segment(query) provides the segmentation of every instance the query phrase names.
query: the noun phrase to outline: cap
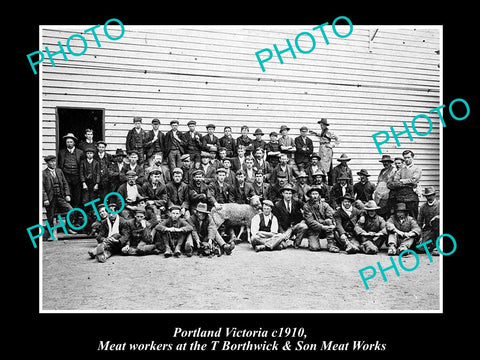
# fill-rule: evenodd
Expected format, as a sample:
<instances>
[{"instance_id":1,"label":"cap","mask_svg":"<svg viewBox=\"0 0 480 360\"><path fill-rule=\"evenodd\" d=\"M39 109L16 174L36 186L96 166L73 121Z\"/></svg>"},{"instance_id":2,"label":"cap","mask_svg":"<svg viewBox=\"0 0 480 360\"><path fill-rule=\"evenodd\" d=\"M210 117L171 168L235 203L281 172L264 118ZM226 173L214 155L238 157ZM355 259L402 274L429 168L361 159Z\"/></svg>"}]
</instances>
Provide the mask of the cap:
<instances>
[{"instance_id":1,"label":"cap","mask_svg":"<svg viewBox=\"0 0 480 360\"><path fill-rule=\"evenodd\" d=\"M151 123L154 124L160 124L160 123L159 119L155 118L154 118Z\"/></svg>"},{"instance_id":2,"label":"cap","mask_svg":"<svg viewBox=\"0 0 480 360\"><path fill-rule=\"evenodd\" d=\"M133 118L133 123L140 122L142 122L142 118L137 116L136 116L134 117Z\"/></svg>"}]
</instances>

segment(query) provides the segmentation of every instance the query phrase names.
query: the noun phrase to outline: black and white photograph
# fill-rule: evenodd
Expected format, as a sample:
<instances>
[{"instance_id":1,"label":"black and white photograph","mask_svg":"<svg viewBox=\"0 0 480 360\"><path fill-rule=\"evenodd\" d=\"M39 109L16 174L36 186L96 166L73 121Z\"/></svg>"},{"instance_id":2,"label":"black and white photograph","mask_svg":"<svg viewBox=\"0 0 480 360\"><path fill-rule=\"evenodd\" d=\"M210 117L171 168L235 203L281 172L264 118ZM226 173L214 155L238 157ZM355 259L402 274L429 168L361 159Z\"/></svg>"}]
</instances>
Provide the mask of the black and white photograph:
<instances>
[{"instance_id":1,"label":"black and white photograph","mask_svg":"<svg viewBox=\"0 0 480 360\"><path fill-rule=\"evenodd\" d=\"M5 132L22 155L5 152L9 184L18 213L6 208L5 224L17 234L6 279L15 284L6 288L14 304L7 345L17 351L24 348L47 356L166 358L184 356L268 356L373 358L461 356L474 350L467 324L475 321L477 151L476 55L472 7L460 3L425 8L407 3L309 4L229 4L221 10L209 4L182 4L179 9L136 3L120 5L73 4L77 7L30 5L22 22L21 36L8 36L17 46L7 48L21 70L6 68L16 78L6 98L16 116L6 116Z\"/></svg>"},{"instance_id":2,"label":"black and white photograph","mask_svg":"<svg viewBox=\"0 0 480 360\"><path fill-rule=\"evenodd\" d=\"M91 31L88 26L42 26L41 33L42 47L56 49L60 40L66 51L40 63L41 95L42 215L55 230L44 232L41 243L41 311L97 311L303 311L441 311L441 263L435 241L441 233L441 207L442 195L440 149L442 130L438 109L441 104L442 26L354 26L348 17L338 17L328 26L127 26L116 18ZM96 47L93 32L101 47Z\"/></svg>"}]
</instances>

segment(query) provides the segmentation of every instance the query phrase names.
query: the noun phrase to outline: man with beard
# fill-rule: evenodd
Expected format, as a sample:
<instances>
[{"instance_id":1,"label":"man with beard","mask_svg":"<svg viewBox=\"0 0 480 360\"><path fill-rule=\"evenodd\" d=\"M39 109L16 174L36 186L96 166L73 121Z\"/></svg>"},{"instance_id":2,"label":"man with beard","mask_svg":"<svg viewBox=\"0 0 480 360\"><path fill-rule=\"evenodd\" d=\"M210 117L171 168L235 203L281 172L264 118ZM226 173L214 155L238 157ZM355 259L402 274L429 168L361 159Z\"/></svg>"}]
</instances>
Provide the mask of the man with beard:
<instances>
[{"instance_id":1,"label":"man with beard","mask_svg":"<svg viewBox=\"0 0 480 360\"><path fill-rule=\"evenodd\" d=\"M333 232L335 228L333 214L334 216L334 211L325 201L321 201L319 186L313 185L307 193L309 200L303 207L305 222L308 227L307 233L309 250L313 251L317 251L321 250L320 241L321 238L326 238L327 242L327 249L329 252L338 253L339 249L336 244Z\"/></svg>"},{"instance_id":2,"label":"man with beard","mask_svg":"<svg viewBox=\"0 0 480 360\"><path fill-rule=\"evenodd\" d=\"M358 236L360 243L360 249L366 254L377 254L379 249L387 237L387 234L385 226L385 220L375 212L379 209L374 200L369 200L365 205L363 214L360 217L355 226L355 232Z\"/></svg>"}]
</instances>

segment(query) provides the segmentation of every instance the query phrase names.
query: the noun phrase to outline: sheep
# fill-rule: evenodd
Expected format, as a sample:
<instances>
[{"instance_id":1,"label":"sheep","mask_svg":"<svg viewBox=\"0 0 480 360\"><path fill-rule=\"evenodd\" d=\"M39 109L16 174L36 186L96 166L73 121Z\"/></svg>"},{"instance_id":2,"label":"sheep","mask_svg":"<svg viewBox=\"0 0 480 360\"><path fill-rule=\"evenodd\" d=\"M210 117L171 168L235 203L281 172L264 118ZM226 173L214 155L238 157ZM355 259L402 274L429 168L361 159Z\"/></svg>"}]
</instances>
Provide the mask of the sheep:
<instances>
[{"instance_id":1,"label":"sheep","mask_svg":"<svg viewBox=\"0 0 480 360\"><path fill-rule=\"evenodd\" d=\"M223 223L230 231L231 241L235 240L239 241L241 235L246 231L247 233L247 239L250 244L251 242L250 226L252 218L261 210L261 204L260 197L256 195L251 197L250 204L246 204L228 203L222 204L220 209L212 208L211 215L218 229ZM236 226L241 226L237 236L232 228Z\"/></svg>"}]
</instances>

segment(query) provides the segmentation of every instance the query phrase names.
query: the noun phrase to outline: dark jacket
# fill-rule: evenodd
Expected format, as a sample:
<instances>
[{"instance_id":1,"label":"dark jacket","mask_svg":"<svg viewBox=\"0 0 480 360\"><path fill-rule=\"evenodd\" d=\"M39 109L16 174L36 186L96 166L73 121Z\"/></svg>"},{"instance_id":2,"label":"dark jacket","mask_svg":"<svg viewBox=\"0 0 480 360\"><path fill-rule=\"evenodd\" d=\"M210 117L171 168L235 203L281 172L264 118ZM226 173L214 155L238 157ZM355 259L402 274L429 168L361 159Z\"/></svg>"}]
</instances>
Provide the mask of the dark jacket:
<instances>
[{"instance_id":1,"label":"dark jacket","mask_svg":"<svg viewBox=\"0 0 480 360\"><path fill-rule=\"evenodd\" d=\"M165 134L164 143L164 153L165 151L164 157L167 157L175 141L176 142L177 142L178 147L181 154L185 154L185 142L184 135L181 131L177 131L177 135L180 140L180 141L176 140L173 135L173 131L171 130Z\"/></svg>"},{"instance_id":2,"label":"dark jacket","mask_svg":"<svg viewBox=\"0 0 480 360\"><path fill-rule=\"evenodd\" d=\"M79 176L80 178L80 182L84 182L88 184L99 184L100 182L100 164L94 159L92 159L92 163L90 165L88 162L86 158L81 161L80 166L80 172Z\"/></svg>"},{"instance_id":3,"label":"dark jacket","mask_svg":"<svg viewBox=\"0 0 480 360\"><path fill-rule=\"evenodd\" d=\"M352 235L354 235L355 226L362 212L356 208L352 206L352 211L350 216L341 208L335 211L334 215L336 230L339 236L343 235L345 233Z\"/></svg>"},{"instance_id":4,"label":"dark jacket","mask_svg":"<svg viewBox=\"0 0 480 360\"><path fill-rule=\"evenodd\" d=\"M194 131L193 135L195 136L192 139L191 133L192 132L188 131L183 134L185 146L185 148L189 154L200 154L200 153L202 149L202 135L198 131Z\"/></svg>"},{"instance_id":5,"label":"dark jacket","mask_svg":"<svg viewBox=\"0 0 480 360\"><path fill-rule=\"evenodd\" d=\"M212 195L218 203L222 204L223 203L230 203L234 202L233 191L233 187L226 183L223 184L223 188L222 186L221 188L218 181L214 181L209 184L209 188L212 194Z\"/></svg>"},{"instance_id":6,"label":"dark jacket","mask_svg":"<svg viewBox=\"0 0 480 360\"><path fill-rule=\"evenodd\" d=\"M245 182L244 181L244 186L240 187L238 183L234 186L233 191L233 196L234 202L238 203L239 204L249 204L250 202L251 197L255 195L254 188L253 190L252 184Z\"/></svg>"},{"instance_id":7,"label":"dark jacket","mask_svg":"<svg viewBox=\"0 0 480 360\"><path fill-rule=\"evenodd\" d=\"M219 146L222 147L226 147L227 157L231 158L235 156L236 156L236 143L235 139L232 138L234 137L228 137L224 136L220 138L219 139Z\"/></svg>"},{"instance_id":8,"label":"dark jacket","mask_svg":"<svg viewBox=\"0 0 480 360\"><path fill-rule=\"evenodd\" d=\"M289 213L286 207L283 199L278 201L277 201L272 211L272 212L277 218L279 226L279 232L284 232L290 227L295 225L303 220L303 216L302 212L303 202L298 200L292 199L291 213Z\"/></svg>"},{"instance_id":9,"label":"dark jacket","mask_svg":"<svg viewBox=\"0 0 480 360\"><path fill-rule=\"evenodd\" d=\"M136 130L137 129L133 128L128 131L126 139L126 152L128 153L132 150L143 150L145 139L146 134L145 130L141 129L139 133L137 134ZM144 159L139 159L140 162Z\"/></svg>"},{"instance_id":10,"label":"dark jacket","mask_svg":"<svg viewBox=\"0 0 480 360\"><path fill-rule=\"evenodd\" d=\"M126 244L129 241L131 232L130 223L129 221L118 215L119 221L119 233L111 235L116 239L119 240L122 246ZM100 225L98 230L98 234L96 239L98 243L103 242L108 236L109 229L107 221L107 218L101 220Z\"/></svg>"},{"instance_id":11,"label":"dark jacket","mask_svg":"<svg viewBox=\"0 0 480 360\"><path fill-rule=\"evenodd\" d=\"M133 170L134 171L136 172L137 176L136 182L140 185L142 185L145 181L145 171L143 166L138 164L137 164ZM127 181L127 177L126 173L130 170L130 165L126 164L128 165L124 165L119 175L119 179L121 183L125 183Z\"/></svg>"},{"instance_id":12,"label":"dark jacket","mask_svg":"<svg viewBox=\"0 0 480 360\"><path fill-rule=\"evenodd\" d=\"M154 143L152 140L153 140L155 135L153 130L150 130L145 132L144 145L144 151L146 155L147 158L151 157L155 152L164 152L164 147L165 135L159 129L157 138Z\"/></svg>"},{"instance_id":13,"label":"dark jacket","mask_svg":"<svg viewBox=\"0 0 480 360\"><path fill-rule=\"evenodd\" d=\"M213 134L212 139L208 133L202 137L202 149L206 151L210 151L210 147L209 149L208 145L213 145L217 147L217 151L218 150L219 142L219 138Z\"/></svg>"},{"instance_id":14,"label":"dark jacket","mask_svg":"<svg viewBox=\"0 0 480 360\"><path fill-rule=\"evenodd\" d=\"M47 201L52 202L54 194L54 180L48 168L43 170L42 177L42 201L49 200ZM68 184L64 175L61 169L55 167L55 173L58 180L59 184L60 191L63 198L66 196L70 196L70 190Z\"/></svg>"},{"instance_id":15,"label":"dark jacket","mask_svg":"<svg viewBox=\"0 0 480 360\"><path fill-rule=\"evenodd\" d=\"M310 138L306 137L304 142L302 138L302 136L299 136L295 138L294 142L296 149L296 151L294 157L295 163L299 164L302 163L307 163L310 161L310 157L313 152L313 142Z\"/></svg>"},{"instance_id":16,"label":"dark jacket","mask_svg":"<svg viewBox=\"0 0 480 360\"><path fill-rule=\"evenodd\" d=\"M327 224L327 219L331 220L331 223L334 224L334 211L326 201L320 201L316 203L310 201L305 204L303 208L305 221L309 229L314 232L318 232L322 231Z\"/></svg>"},{"instance_id":17,"label":"dark jacket","mask_svg":"<svg viewBox=\"0 0 480 360\"><path fill-rule=\"evenodd\" d=\"M69 151L65 148L63 148L59 150L57 160L57 167L61 169L65 173L64 169L65 165L65 159L66 153ZM77 147L75 147L74 152L78 168L79 171L80 169L80 165L81 161L84 157L84 152L80 149Z\"/></svg>"},{"instance_id":18,"label":"dark jacket","mask_svg":"<svg viewBox=\"0 0 480 360\"><path fill-rule=\"evenodd\" d=\"M192 234L193 240L196 242L208 241L210 239L215 239L217 228L211 216L209 215L204 219L200 227L200 221L197 215L193 213L187 221L193 227Z\"/></svg>"},{"instance_id":19,"label":"dark jacket","mask_svg":"<svg viewBox=\"0 0 480 360\"><path fill-rule=\"evenodd\" d=\"M270 184L264 182L260 185L253 181L252 186L256 195L260 196L262 199L266 199L273 200L271 199L270 198L271 193L270 190Z\"/></svg>"},{"instance_id":20,"label":"dark jacket","mask_svg":"<svg viewBox=\"0 0 480 360\"><path fill-rule=\"evenodd\" d=\"M167 200L167 208L173 205L177 205L188 210L190 206L189 199L189 189L188 185L181 181L178 185L171 181L166 184Z\"/></svg>"},{"instance_id":21,"label":"dark jacket","mask_svg":"<svg viewBox=\"0 0 480 360\"><path fill-rule=\"evenodd\" d=\"M147 197L149 201L150 200L154 201L155 204L158 208L167 206L167 200L168 202L166 187L163 183L158 183L156 189L154 189L152 184L150 183L152 182L146 181L142 186L142 191L143 195Z\"/></svg>"}]
</instances>

